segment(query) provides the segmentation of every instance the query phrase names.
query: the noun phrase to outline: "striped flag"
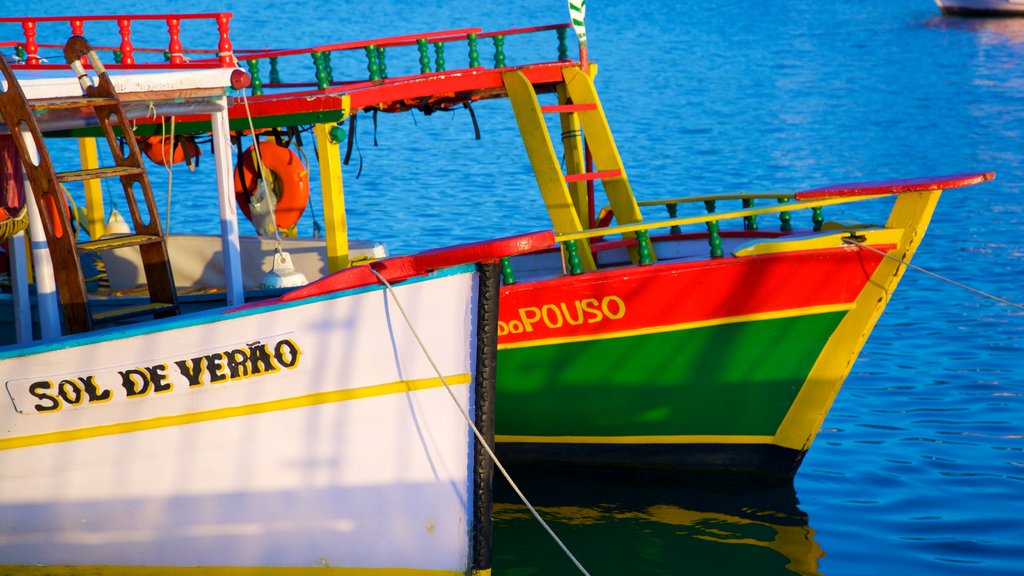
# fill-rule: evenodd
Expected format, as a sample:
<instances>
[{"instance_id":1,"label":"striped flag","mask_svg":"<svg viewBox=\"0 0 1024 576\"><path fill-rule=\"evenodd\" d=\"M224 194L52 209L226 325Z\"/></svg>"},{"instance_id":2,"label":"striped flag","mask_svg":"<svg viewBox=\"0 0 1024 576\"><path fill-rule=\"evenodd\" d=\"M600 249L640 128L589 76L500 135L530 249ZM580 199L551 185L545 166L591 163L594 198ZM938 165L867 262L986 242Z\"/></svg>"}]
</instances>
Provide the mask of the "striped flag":
<instances>
[{"instance_id":1,"label":"striped flag","mask_svg":"<svg viewBox=\"0 0 1024 576\"><path fill-rule=\"evenodd\" d=\"M579 39L580 44L583 45L586 43L586 32L584 23L586 8L586 0L568 0L570 16L573 27Z\"/></svg>"}]
</instances>

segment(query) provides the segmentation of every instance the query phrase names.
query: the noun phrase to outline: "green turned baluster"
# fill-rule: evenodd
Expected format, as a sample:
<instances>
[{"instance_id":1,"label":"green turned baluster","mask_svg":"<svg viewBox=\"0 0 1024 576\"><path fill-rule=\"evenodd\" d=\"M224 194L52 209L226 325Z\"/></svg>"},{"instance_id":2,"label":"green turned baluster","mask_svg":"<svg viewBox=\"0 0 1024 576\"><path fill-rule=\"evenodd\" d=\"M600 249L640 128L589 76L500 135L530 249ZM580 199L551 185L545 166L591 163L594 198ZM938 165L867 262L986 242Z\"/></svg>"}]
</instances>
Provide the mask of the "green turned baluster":
<instances>
[{"instance_id":1,"label":"green turned baluster","mask_svg":"<svg viewBox=\"0 0 1024 576\"><path fill-rule=\"evenodd\" d=\"M711 248L710 254L712 258L721 258L724 254L722 247L722 240L719 234L719 225L718 221L709 221L706 223L709 233L709 244Z\"/></svg>"},{"instance_id":2,"label":"green turned baluster","mask_svg":"<svg viewBox=\"0 0 1024 576\"><path fill-rule=\"evenodd\" d=\"M278 68L278 57L270 57L270 83L275 84L281 83L281 80Z\"/></svg>"},{"instance_id":3,"label":"green turned baluster","mask_svg":"<svg viewBox=\"0 0 1024 576\"><path fill-rule=\"evenodd\" d=\"M758 230L757 217L755 216L744 216L744 230L753 231ZM744 198L742 201L742 205L744 209L754 208L755 199L750 198Z\"/></svg>"},{"instance_id":4,"label":"green turned baluster","mask_svg":"<svg viewBox=\"0 0 1024 576\"><path fill-rule=\"evenodd\" d=\"M316 70L316 77L318 88L322 90L327 88L329 85L329 79L324 64L323 53L319 52L314 52L311 54Z\"/></svg>"},{"instance_id":5,"label":"green turned baluster","mask_svg":"<svg viewBox=\"0 0 1024 576\"><path fill-rule=\"evenodd\" d=\"M495 68L503 68L506 64L506 59L504 51L504 35L493 36L493 42L495 50L494 59Z\"/></svg>"},{"instance_id":6,"label":"green turned baluster","mask_svg":"<svg viewBox=\"0 0 1024 576\"><path fill-rule=\"evenodd\" d=\"M652 250L650 242L649 233L647 230L640 230L636 232L636 237L638 245L638 249L639 265L648 265L653 263Z\"/></svg>"},{"instance_id":7,"label":"green turned baluster","mask_svg":"<svg viewBox=\"0 0 1024 576\"><path fill-rule=\"evenodd\" d=\"M442 72L446 70L444 55L444 42L439 41L434 44L435 50L435 70L438 72Z\"/></svg>"},{"instance_id":8,"label":"green turned baluster","mask_svg":"<svg viewBox=\"0 0 1024 576\"><path fill-rule=\"evenodd\" d=\"M567 252L570 271L570 275L578 275L583 272L581 259L578 253L578 248L576 240L569 240L563 243Z\"/></svg>"},{"instance_id":9,"label":"green turned baluster","mask_svg":"<svg viewBox=\"0 0 1024 576\"><path fill-rule=\"evenodd\" d=\"M25 61L27 54L25 49L22 44L17 45L15 50L18 57L21 61Z\"/></svg>"},{"instance_id":10,"label":"green turned baluster","mask_svg":"<svg viewBox=\"0 0 1024 576\"><path fill-rule=\"evenodd\" d=\"M372 81L380 80L380 74L377 59L377 51L375 45L365 46L365 50L368 62L367 69L369 73L369 79Z\"/></svg>"},{"instance_id":11,"label":"green turned baluster","mask_svg":"<svg viewBox=\"0 0 1024 576\"><path fill-rule=\"evenodd\" d=\"M780 224L780 231L785 232L789 232L793 230L791 221L792 217L790 211L784 211L779 214ZM791 200L788 198L779 198L778 201L781 204L786 204Z\"/></svg>"},{"instance_id":12,"label":"green turned baluster","mask_svg":"<svg viewBox=\"0 0 1024 576\"><path fill-rule=\"evenodd\" d=\"M387 70L385 59L385 48L381 47L377 49L378 51L378 63L380 78L383 79L388 79Z\"/></svg>"},{"instance_id":13,"label":"green turned baluster","mask_svg":"<svg viewBox=\"0 0 1024 576\"><path fill-rule=\"evenodd\" d=\"M423 74L431 72L430 63L428 52L427 40L423 38L417 40L417 45L419 53L420 72Z\"/></svg>"},{"instance_id":14,"label":"green turned baluster","mask_svg":"<svg viewBox=\"0 0 1024 576\"><path fill-rule=\"evenodd\" d=\"M556 30L558 41L558 60L568 60L568 45L566 40L567 36L567 28L560 28Z\"/></svg>"},{"instance_id":15,"label":"green turned baluster","mask_svg":"<svg viewBox=\"0 0 1024 576\"><path fill-rule=\"evenodd\" d=\"M512 285L516 282L511 265L509 257L501 257L501 272L504 285Z\"/></svg>"},{"instance_id":16,"label":"green turned baluster","mask_svg":"<svg viewBox=\"0 0 1024 576\"><path fill-rule=\"evenodd\" d=\"M166 62L170 62L170 59L171 55L169 50L164 50L163 53L164 61Z\"/></svg>"},{"instance_id":17,"label":"green turned baluster","mask_svg":"<svg viewBox=\"0 0 1024 576\"><path fill-rule=\"evenodd\" d=\"M670 203L665 205L670 219L675 219L677 216L677 203ZM681 228L677 225L672 225L669 230L670 234L677 234L681 233Z\"/></svg>"},{"instance_id":18,"label":"green turned baluster","mask_svg":"<svg viewBox=\"0 0 1024 576\"><path fill-rule=\"evenodd\" d=\"M813 226L813 231L820 231L824 222L824 218L821 207L814 207L813 210L812 220Z\"/></svg>"},{"instance_id":19,"label":"green turned baluster","mask_svg":"<svg viewBox=\"0 0 1024 576\"><path fill-rule=\"evenodd\" d=\"M263 95L262 84L263 84L259 74L258 59L248 59L247 64L251 80L251 91L253 96Z\"/></svg>"},{"instance_id":20,"label":"green turned baluster","mask_svg":"<svg viewBox=\"0 0 1024 576\"><path fill-rule=\"evenodd\" d=\"M116 64L121 64L123 55L121 51L117 50L116 49L113 53L114 59Z\"/></svg>"},{"instance_id":21,"label":"green turned baluster","mask_svg":"<svg viewBox=\"0 0 1024 576\"><path fill-rule=\"evenodd\" d=\"M333 83L333 70L331 64L331 51L323 52L324 67L327 75L328 82Z\"/></svg>"},{"instance_id":22,"label":"green turned baluster","mask_svg":"<svg viewBox=\"0 0 1024 576\"><path fill-rule=\"evenodd\" d=\"M469 65L472 69L480 66L479 55L477 41L477 33L471 33L468 36L469 53L468 51Z\"/></svg>"}]
</instances>

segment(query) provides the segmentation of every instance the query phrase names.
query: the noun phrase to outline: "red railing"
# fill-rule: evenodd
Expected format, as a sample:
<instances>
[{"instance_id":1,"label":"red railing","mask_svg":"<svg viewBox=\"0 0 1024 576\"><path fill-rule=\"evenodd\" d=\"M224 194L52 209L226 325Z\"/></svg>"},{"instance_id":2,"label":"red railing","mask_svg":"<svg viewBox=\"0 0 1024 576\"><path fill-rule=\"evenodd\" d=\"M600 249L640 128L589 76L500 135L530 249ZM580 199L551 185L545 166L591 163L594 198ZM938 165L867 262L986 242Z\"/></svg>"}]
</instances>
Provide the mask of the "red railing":
<instances>
[{"instance_id":1,"label":"red railing","mask_svg":"<svg viewBox=\"0 0 1024 576\"><path fill-rule=\"evenodd\" d=\"M154 64L136 63L135 52L166 52L170 64L177 66L186 65L185 50L181 42L181 21L194 20L212 20L216 24L218 40L216 50L203 50L202 52L216 54L216 63L221 66L235 67L235 60L229 35L232 13L217 13L188 14L115 15L0 18L0 24L20 24L24 38L20 45L24 52L23 59L26 66L44 66L39 53L40 48L62 48L63 44L41 43L37 41L39 24L67 22L70 35L86 35L86 22L99 22L116 24L120 42L117 47L96 47L96 49L114 51L119 54L119 64L128 67L133 66L148 67ZM137 48L132 40L132 24L140 21L164 21L167 27L167 49Z\"/></svg>"}]
</instances>

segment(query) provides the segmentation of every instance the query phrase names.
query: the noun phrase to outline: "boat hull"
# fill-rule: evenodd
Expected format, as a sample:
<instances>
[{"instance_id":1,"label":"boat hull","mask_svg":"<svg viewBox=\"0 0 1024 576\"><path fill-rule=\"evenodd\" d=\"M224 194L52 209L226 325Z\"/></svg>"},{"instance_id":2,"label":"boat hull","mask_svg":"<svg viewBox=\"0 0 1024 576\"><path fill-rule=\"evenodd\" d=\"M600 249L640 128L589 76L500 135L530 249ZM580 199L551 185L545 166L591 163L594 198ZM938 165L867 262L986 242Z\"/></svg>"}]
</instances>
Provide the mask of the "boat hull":
<instances>
[{"instance_id":1,"label":"boat hull","mask_svg":"<svg viewBox=\"0 0 1024 576\"><path fill-rule=\"evenodd\" d=\"M338 293L187 316L0 352L0 368L9 398L0 406L0 573L35 573L49 565L112 574L147 566L148 573L184 573L216 567L287 567L291 569L385 570L388 574L465 574L480 568L479 540L489 528L479 473L485 467L465 419L383 289L367 287ZM398 285L395 289L456 399L482 422L488 407L478 404L483 380L477 379L479 312L479 278L473 266L462 266Z\"/></svg>"},{"instance_id":2,"label":"boat hull","mask_svg":"<svg viewBox=\"0 0 1024 576\"><path fill-rule=\"evenodd\" d=\"M944 13L948 14L974 16L1024 16L1024 3L1019 0L936 0L937 4Z\"/></svg>"}]
</instances>

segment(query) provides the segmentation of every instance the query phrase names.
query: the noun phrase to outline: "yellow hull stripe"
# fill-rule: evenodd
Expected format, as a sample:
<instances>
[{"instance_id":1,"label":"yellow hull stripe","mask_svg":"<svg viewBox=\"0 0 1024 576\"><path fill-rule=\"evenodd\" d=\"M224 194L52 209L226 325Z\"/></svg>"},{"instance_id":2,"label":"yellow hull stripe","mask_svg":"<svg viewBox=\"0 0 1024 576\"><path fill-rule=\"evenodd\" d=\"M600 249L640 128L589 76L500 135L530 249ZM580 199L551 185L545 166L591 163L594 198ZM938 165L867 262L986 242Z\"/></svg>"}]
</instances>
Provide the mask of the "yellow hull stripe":
<instances>
[{"instance_id":1,"label":"yellow hull stripe","mask_svg":"<svg viewBox=\"0 0 1024 576\"><path fill-rule=\"evenodd\" d=\"M16 576L176 576L180 575L199 576L286 576L312 574L318 575L361 576L466 576L464 571L435 570L408 568L354 568L332 567L242 567L226 566L206 567L184 566L54 566L4 565L0 564L0 574ZM473 576L490 576L490 570L472 572Z\"/></svg>"},{"instance_id":2,"label":"yellow hull stripe","mask_svg":"<svg viewBox=\"0 0 1024 576\"><path fill-rule=\"evenodd\" d=\"M844 312L853 309L855 303L851 303L815 306L752 314L717 318L700 321L598 334L531 340L498 345L498 350L532 347L540 346L628 337L694 329L738 323L760 321L837 312Z\"/></svg>"},{"instance_id":3,"label":"yellow hull stripe","mask_svg":"<svg viewBox=\"0 0 1024 576\"><path fill-rule=\"evenodd\" d=\"M533 436L511 435L496 435L495 439L496 443L537 443L541 444L556 443L579 444L616 444L621 445L642 444L774 444L774 436L744 435L662 435L640 436Z\"/></svg>"},{"instance_id":4,"label":"yellow hull stripe","mask_svg":"<svg viewBox=\"0 0 1024 576\"><path fill-rule=\"evenodd\" d=\"M0 439L0 450L12 449L148 430L251 415L368 398L443 387L440 377L425 379L400 381L351 389L323 392L296 397L231 407L156 418L4 439ZM444 377L449 385L459 385L471 383L471 377L468 373Z\"/></svg>"}]
</instances>

